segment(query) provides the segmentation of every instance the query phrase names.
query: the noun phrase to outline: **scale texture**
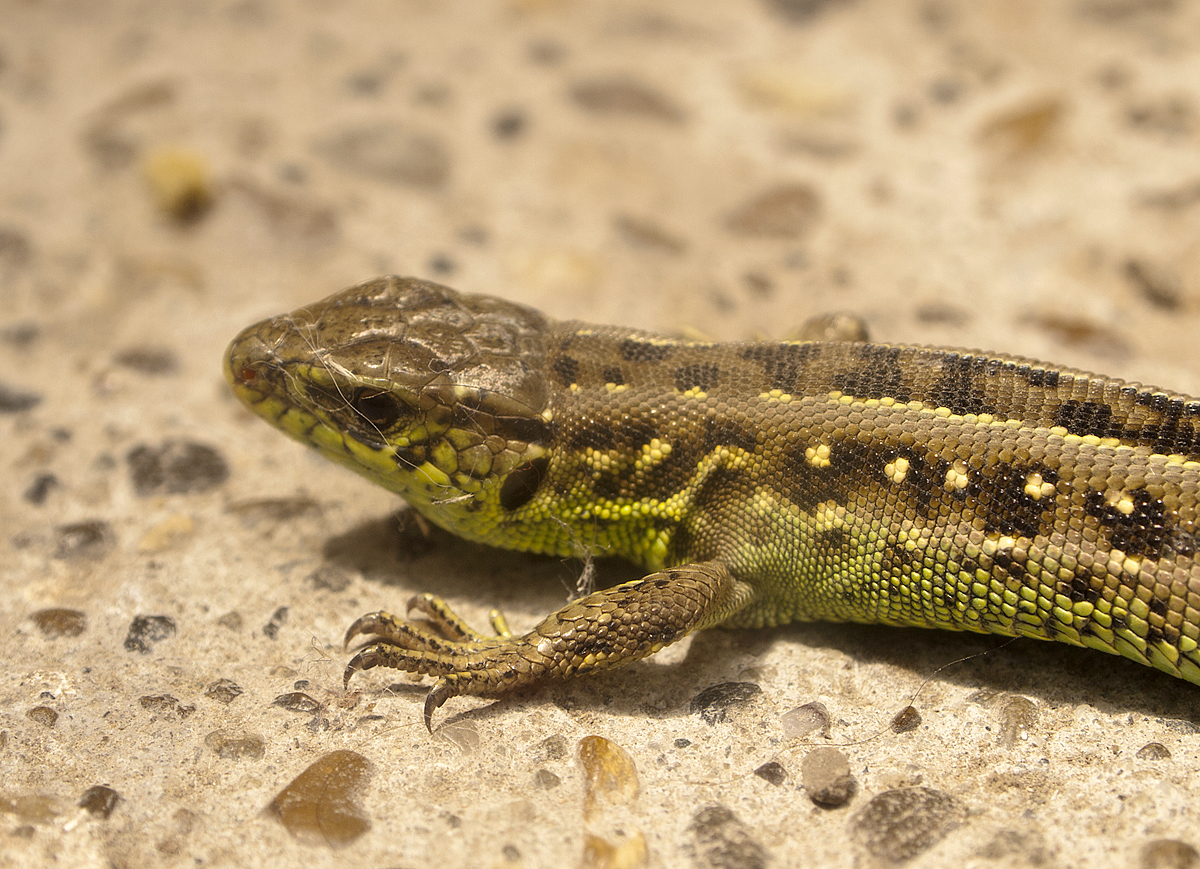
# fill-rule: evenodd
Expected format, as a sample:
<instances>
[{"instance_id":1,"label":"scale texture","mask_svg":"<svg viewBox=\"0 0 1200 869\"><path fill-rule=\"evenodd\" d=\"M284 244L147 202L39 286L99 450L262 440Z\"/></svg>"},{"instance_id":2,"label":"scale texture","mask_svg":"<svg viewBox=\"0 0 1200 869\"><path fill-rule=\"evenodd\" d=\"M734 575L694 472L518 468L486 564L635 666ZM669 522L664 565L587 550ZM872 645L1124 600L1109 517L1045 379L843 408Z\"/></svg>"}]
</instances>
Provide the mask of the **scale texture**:
<instances>
[{"instance_id":1,"label":"scale texture","mask_svg":"<svg viewBox=\"0 0 1200 869\"><path fill-rule=\"evenodd\" d=\"M527 307L414 279L385 277L351 287L321 302L247 328L230 346L225 369L236 394L269 423L400 495L429 520L463 537L505 548L560 555L620 555L645 567L649 576L572 602L525 636L513 636L497 613L491 634L476 633L433 596L413 598L421 623L376 612L357 621L346 635L378 638L352 660L346 672L386 665L437 677L425 715L456 693L501 696L515 688L639 660L699 627L762 627L797 620L856 621L1025 636L1099 648L1200 684L1200 568L1196 567L1200 400L1021 358L947 349L854 342L711 343L677 340L631 329L554 321Z\"/></svg>"}]
</instances>

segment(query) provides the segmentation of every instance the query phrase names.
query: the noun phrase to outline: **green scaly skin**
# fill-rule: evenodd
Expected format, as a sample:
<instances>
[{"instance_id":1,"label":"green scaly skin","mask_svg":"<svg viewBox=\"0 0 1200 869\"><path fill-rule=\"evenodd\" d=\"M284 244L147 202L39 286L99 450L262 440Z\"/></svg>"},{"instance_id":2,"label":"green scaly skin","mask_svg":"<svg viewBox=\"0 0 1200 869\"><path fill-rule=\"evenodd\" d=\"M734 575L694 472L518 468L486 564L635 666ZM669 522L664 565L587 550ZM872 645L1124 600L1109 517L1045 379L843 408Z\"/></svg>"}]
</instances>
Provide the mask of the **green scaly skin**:
<instances>
[{"instance_id":1,"label":"green scaly skin","mask_svg":"<svg viewBox=\"0 0 1200 869\"><path fill-rule=\"evenodd\" d=\"M424 717L458 693L500 697L516 688L637 661L696 629L711 626L752 627L819 619L977 631L1067 642L1125 656L1200 685L1200 572L1196 523L1200 473L1200 400L1005 355L855 342L705 343L674 340L631 329L553 321L530 308L413 279L385 277L359 284L313 305L248 328L233 341L226 360L227 377L240 400L279 429L402 496L432 522L463 537L504 548L559 555L614 554L644 566L648 576L574 601L519 638L494 614L492 635L475 632L428 594L410 602L432 628L376 612L354 622L346 637L376 636L349 664L345 675L381 665L435 676Z\"/></svg>"}]
</instances>

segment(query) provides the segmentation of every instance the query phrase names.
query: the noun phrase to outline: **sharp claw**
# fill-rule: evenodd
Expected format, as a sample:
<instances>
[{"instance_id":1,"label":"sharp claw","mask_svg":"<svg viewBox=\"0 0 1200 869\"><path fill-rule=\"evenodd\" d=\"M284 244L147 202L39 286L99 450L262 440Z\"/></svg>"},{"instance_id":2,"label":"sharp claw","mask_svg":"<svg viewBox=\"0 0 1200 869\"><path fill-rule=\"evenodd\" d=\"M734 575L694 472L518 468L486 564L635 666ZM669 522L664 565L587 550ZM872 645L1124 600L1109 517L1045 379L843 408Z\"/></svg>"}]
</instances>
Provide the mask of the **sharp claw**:
<instances>
[{"instance_id":1,"label":"sharp claw","mask_svg":"<svg viewBox=\"0 0 1200 869\"><path fill-rule=\"evenodd\" d=\"M432 718L434 711L458 693L446 679L439 679L426 696L424 707L424 718L428 731L432 734Z\"/></svg>"},{"instance_id":2,"label":"sharp claw","mask_svg":"<svg viewBox=\"0 0 1200 869\"><path fill-rule=\"evenodd\" d=\"M343 640L343 650L347 649L352 639L358 636L363 636L376 633L380 623L380 618L381 613L377 612L365 615L357 619L348 629Z\"/></svg>"}]
</instances>

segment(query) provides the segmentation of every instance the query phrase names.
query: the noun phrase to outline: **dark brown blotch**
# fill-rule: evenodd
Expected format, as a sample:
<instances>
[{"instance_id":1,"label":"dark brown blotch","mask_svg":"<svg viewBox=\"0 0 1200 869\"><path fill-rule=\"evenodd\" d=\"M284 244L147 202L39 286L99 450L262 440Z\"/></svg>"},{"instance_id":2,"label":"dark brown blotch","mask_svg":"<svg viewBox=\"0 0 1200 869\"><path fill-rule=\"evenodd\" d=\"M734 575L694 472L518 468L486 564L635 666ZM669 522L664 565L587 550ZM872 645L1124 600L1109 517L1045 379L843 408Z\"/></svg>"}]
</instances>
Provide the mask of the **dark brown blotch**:
<instances>
[{"instance_id":1,"label":"dark brown blotch","mask_svg":"<svg viewBox=\"0 0 1200 869\"><path fill-rule=\"evenodd\" d=\"M619 350L622 360L639 363L653 363L660 362L668 358L673 354L675 347L671 345L657 344L630 338L622 341Z\"/></svg>"},{"instance_id":2,"label":"dark brown blotch","mask_svg":"<svg viewBox=\"0 0 1200 869\"><path fill-rule=\"evenodd\" d=\"M674 372L674 384L676 389L682 392L691 389L696 389L707 392L715 387L720 379L720 367L714 363L690 363L676 368Z\"/></svg>"},{"instance_id":3,"label":"dark brown blotch","mask_svg":"<svg viewBox=\"0 0 1200 869\"><path fill-rule=\"evenodd\" d=\"M990 413L996 409L986 398L984 380L988 359L981 357L949 353L942 359L942 373L931 389L930 397L938 406L948 408L954 413L960 415Z\"/></svg>"},{"instance_id":4,"label":"dark brown blotch","mask_svg":"<svg viewBox=\"0 0 1200 869\"><path fill-rule=\"evenodd\" d=\"M903 348L867 344L859 347L860 365L840 372L833 377L833 388L847 395L862 399L878 399L889 397L899 402L909 402L912 392L911 386L907 381L899 360Z\"/></svg>"},{"instance_id":5,"label":"dark brown blotch","mask_svg":"<svg viewBox=\"0 0 1200 869\"><path fill-rule=\"evenodd\" d=\"M777 345L755 344L747 346L741 353L743 359L761 365L769 388L783 390L789 392L801 392L808 364L816 352L816 344L781 344Z\"/></svg>"},{"instance_id":6,"label":"dark brown blotch","mask_svg":"<svg viewBox=\"0 0 1200 869\"><path fill-rule=\"evenodd\" d=\"M1022 466L998 464L988 471L988 478L975 480L964 490L972 501L975 514L984 521L986 532L1033 538L1042 533L1048 534L1053 520L1054 498L1036 499L1024 492L1027 478L1032 473L1040 474L1044 482L1054 484L1058 483L1058 474L1052 469L1041 466Z\"/></svg>"},{"instance_id":7,"label":"dark brown blotch","mask_svg":"<svg viewBox=\"0 0 1200 869\"><path fill-rule=\"evenodd\" d=\"M1092 435L1099 437L1120 437L1122 432L1113 419L1113 408L1109 405L1096 402L1069 400L1062 403L1054 413L1054 425L1064 427L1069 433L1081 436Z\"/></svg>"},{"instance_id":8,"label":"dark brown blotch","mask_svg":"<svg viewBox=\"0 0 1200 869\"><path fill-rule=\"evenodd\" d=\"M551 369L559 383L564 387L568 387L578 382L580 364L578 360L571 356L563 355L554 359L551 365Z\"/></svg>"}]
</instances>

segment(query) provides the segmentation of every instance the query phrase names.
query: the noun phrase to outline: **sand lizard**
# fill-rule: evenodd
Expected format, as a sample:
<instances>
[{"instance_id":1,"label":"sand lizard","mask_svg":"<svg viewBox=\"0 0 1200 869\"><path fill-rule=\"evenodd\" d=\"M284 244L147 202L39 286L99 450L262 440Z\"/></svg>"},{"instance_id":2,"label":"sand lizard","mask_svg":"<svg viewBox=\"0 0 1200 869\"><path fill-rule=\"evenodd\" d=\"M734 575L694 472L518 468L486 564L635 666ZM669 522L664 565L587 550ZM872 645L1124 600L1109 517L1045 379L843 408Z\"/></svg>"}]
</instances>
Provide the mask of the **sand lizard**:
<instances>
[{"instance_id":1,"label":"sand lizard","mask_svg":"<svg viewBox=\"0 0 1200 869\"><path fill-rule=\"evenodd\" d=\"M1200 453L1200 400L1021 358L947 349L852 342L710 343L676 340L633 329L555 321L528 307L411 278L384 277L353 286L323 301L248 328L233 341L226 359L226 375L241 401L280 430L401 495L428 520L465 538L511 549L567 556L587 552L620 555L642 566L649 575L568 603L524 636L514 636L496 613L491 636L473 631L438 598L422 594L408 603L423 624L379 612L357 619L345 638L377 637L351 660L344 675L381 665L433 676L424 718L455 694L498 697L520 687L635 662L701 627L762 627L798 620L854 621L1018 635L1100 648L1200 684L1200 565L1196 564Z\"/></svg>"}]
</instances>

